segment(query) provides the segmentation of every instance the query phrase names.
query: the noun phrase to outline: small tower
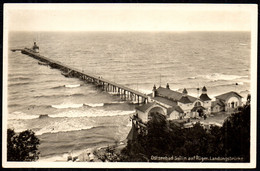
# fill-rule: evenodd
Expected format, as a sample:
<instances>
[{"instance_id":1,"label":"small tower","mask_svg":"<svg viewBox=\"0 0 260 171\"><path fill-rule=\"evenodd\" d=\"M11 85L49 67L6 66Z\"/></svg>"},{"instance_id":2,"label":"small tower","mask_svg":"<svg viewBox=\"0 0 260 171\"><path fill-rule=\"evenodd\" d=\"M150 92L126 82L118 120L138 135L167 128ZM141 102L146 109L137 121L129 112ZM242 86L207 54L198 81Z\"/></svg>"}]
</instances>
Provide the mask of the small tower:
<instances>
[{"instance_id":1,"label":"small tower","mask_svg":"<svg viewBox=\"0 0 260 171\"><path fill-rule=\"evenodd\" d=\"M205 86L202 88L202 94L207 94L207 90Z\"/></svg>"},{"instance_id":2,"label":"small tower","mask_svg":"<svg viewBox=\"0 0 260 171\"><path fill-rule=\"evenodd\" d=\"M170 89L169 84L167 82L166 88L169 89Z\"/></svg>"},{"instance_id":3,"label":"small tower","mask_svg":"<svg viewBox=\"0 0 260 171\"><path fill-rule=\"evenodd\" d=\"M177 101L184 104L191 103L192 103L188 97L188 93L186 89L185 87L182 93L182 97Z\"/></svg>"},{"instance_id":4,"label":"small tower","mask_svg":"<svg viewBox=\"0 0 260 171\"><path fill-rule=\"evenodd\" d=\"M207 94L207 90L205 86L202 88L202 93L199 98L199 99L203 101L207 101L211 100L208 96Z\"/></svg>"},{"instance_id":5,"label":"small tower","mask_svg":"<svg viewBox=\"0 0 260 171\"><path fill-rule=\"evenodd\" d=\"M36 44L36 42L34 42L34 46L32 48L35 53L39 53L39 48Z\"/></svg>"},{"instance_id":6,"label":"small tower","mask_svg":"<svg viewBox=\"0 0 260 171\"><path fill-rule=\"evenodd\" d=\"M157 93L157 90L155 85L154 84L153 91L153 95L151 96L156 97Z\"/></svg>"},{"instance_id":7,"label":"small tower","mask_svg":"<svg viewBox=\"0 0 260 171\"><path fill-rule=\"evenodd\" d=\"M187 97L188 92L187 92L186 88L184 88L182 94L183 97Z\"/></svg>"}]
</instances>

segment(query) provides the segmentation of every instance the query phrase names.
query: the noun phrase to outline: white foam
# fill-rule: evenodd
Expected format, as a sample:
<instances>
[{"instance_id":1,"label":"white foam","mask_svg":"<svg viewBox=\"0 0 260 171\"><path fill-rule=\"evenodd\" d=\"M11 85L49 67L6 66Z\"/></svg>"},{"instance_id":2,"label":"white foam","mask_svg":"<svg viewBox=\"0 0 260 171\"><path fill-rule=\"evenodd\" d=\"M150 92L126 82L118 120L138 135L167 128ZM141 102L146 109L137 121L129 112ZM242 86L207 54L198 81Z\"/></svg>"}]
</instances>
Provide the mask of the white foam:
<instances>
[{"instance_id":1,"label":"white foam","mask_svg":"<svg viewBox=\"0 0 260 171\"><path fill-rule=\"evenodd\" d=\"M112 102L107 103L109 104L122 104L126 102L123 101L116 101Z\"/></svg>"},{"instance_id":2,"label":"white foam","mask_svg":"<svg viewBox=\"0 0 260 171\"><path fill-rule=\"evenodd\" d=\"M229 81L227 80L233 80L241 78L248 78L248 76L231 75L228 75L217 73L212 73L214 74L202 75L195 78L201 78L199 77L204 78L214 81L225 80Z\"/></svg>"},{"instance_id":3,"label":"white foam","mask_svg":"<svg viewBox=\"0 0 260 171\"><path fill-rule=\"evenodd\" d=\"M100 107L104 106L104 103L87 103L83 104L91 107Z\"/></svg>"},{"instance_id":4,"label":"white foam","mask_svg":"<svg viewBox=\"0 0 260 171\"><path fill-rule=\"evenodd\" d=\"M16 111L14 112L13 112L9 114L8 115L8 120L17 120L26 119L24 120L30 119L34 119L39 118L39 115L31 115L24 113L20 111Z\"/></svg>"},{"instance_id":5,"label":"white foam","mask_svg":"<svg viewBox=\"0 0 260 171\"><path fill-rule=\"evenodd\" d=\"M83 107L83 104L61 104L57 105L50 105L54 108L59 109L72 108L78 108Z\"/></svg>"},{"instance_id":6,"label":"white foam","mask_svg":"<svg viewBox=\"0 0 260 171\"><path fill-rule=\"evenodd\" d=\"M151 90L143 89L138 89L138 91L145 94L149 94L153 92Z\"/></svg>"},{"instance_id":7,"label":"white foam","mask_svg":"<svg viewBox=\"0 0 260 171\"><path fill-rule=\"evenodd\" d=\"M70 88L80 87L80 84L77 84L73 85L65 85L65 87Z\"/></svg>"},{"instance_id":8,"label":"white foam","mask_svg":"<svg viewBox=\"0 0 260 171\"><path fill-rule=\"evenodd\" d=\"M243 85L245 83L241 82L237 82L238 85Z\"/></svg>"},{"instance_id":9,"label":"white foam","mask_svg":"<svg viewBox=\"0 0 260 171\"><path fill-rule=\"evenodd\" d=\"M41 129L40 130L35 132L36 135L41 135L45 133L52 133L65 132L76 131L90 129L94 127L92 126L82 126L78 127L78 125L76 124L74 125L77 125L77 127L72 126L71 124L66 124L68 125L59 123L55 125L50 125Z\"/></svg>"},{"instance_id":10,"label":"white foam","mask_svg":"<svg viewBox=\"0 0 260 171\"><path fill-rule=\"evenodd\" d=\"M113 116L117 116L128 115L133 113L136 111L127 111L117 110L111 111L99 110L94 109L96 108L91 108L88 110L80 111L72 110L64 112L63 112L56 114L49 115L49 117L57 118L62 117L67 117L71 118L80 117L96 117Z\"/></svg>"}]
</instances>

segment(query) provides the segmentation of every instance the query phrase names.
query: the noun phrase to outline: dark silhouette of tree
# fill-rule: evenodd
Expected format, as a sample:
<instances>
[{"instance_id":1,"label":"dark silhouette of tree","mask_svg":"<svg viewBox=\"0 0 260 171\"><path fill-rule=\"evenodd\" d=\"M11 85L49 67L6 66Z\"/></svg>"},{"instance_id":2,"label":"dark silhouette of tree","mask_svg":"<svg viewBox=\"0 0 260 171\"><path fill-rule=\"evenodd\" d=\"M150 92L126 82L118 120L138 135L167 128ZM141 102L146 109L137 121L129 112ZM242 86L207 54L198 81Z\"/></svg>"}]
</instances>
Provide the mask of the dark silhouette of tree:
<instances>
[{"instance_id":1,"label":"dark silhouette of tree","mask_svg":"<svg viewBox=\"0 0 260 171\"><path fill-rule=\"evenodd\" d=\"M225 120L222 127L215 126L211 126L210 129L205 129L200 123L196 123L192 128L182 128L175 122L171 121L167 121L165 116L157 113L150 115L152 116L151 120L147 124L148 134L139 134L136 139L127 142L127 146L122 151L121 161L151 161L151 156L175 156L192 157L196 156L205 157L242 157L244 162L249 162L250 152L250 105L246 105L237 111Z\"/></svg>"},{"instance_id":2,"label":"dark silhouette of tree","mask_svg":"<svg viewBox=\"0 0 260 171\"><path fill-rule=\"evenodd\" d=\"M223 124L222 131L222 135L223 149L222 153L226 156L237 157L243 157L245 161L249 162L250 158L250 105L246 105L242 110L237 112L237 113L232 114Z\"/></svg>"},{"instance_id":3,"label":"dark silhouette of tree","mask_svg":"<svg viewBox=\"0 0 260 171\"><path fill-rule=\"evenodd\" d=\"M39 139L36 137L34 132L30 130L27 130L17 134L12 129L8 129L7 132L7 160L10 161L34 161L38 160L39 157L38 146L40 143Z\"/></svg>"}]
</instances>

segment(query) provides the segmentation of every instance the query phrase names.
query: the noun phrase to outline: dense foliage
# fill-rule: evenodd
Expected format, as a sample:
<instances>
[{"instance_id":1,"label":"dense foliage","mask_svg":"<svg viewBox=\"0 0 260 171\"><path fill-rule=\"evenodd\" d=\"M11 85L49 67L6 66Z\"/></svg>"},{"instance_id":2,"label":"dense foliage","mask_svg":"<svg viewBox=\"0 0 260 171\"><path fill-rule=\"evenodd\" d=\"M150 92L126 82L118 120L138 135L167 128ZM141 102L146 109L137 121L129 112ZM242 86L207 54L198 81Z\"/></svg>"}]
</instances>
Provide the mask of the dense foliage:
<instances>
[{"instance_id":1,"label":"dense foliage","mask_svg":"<svg viewBox=\"0 0 260 171\"><path fill-rule=\"evenodd\" d=\"M7 161L36 161L39 157L38 146L40 143L39 139L36 137L33 131L29 130L24 131L18 134L17 134L13 131L15 130L9 129L7 131Z\"/></svg>"},{"instance_id":2,"label":"dense foliage","mask_svg":"<svg viewBox=\"0 0 260 171\"><path fill-rule=\"evenodd\" d=\"M208 129L204 129L204 127L198 123L193 126L195 127L183 129L175 123L171 121L167 121L165 117L159 114L154 114L152 118L147 124L148 134L140 134L135 140L129 141L126 147L121 151L121 161L160 161L152 158L152 156L179 157L183 157L177 161L184 161L190 158L195 161L198 161L197 157L209 159L222 157L225 158L235 157L241 159L236 161L249 162L250 150L250 106L246 105L238 111L227 118L222 127L212 126Z\"/></svg>"}]
</instances>

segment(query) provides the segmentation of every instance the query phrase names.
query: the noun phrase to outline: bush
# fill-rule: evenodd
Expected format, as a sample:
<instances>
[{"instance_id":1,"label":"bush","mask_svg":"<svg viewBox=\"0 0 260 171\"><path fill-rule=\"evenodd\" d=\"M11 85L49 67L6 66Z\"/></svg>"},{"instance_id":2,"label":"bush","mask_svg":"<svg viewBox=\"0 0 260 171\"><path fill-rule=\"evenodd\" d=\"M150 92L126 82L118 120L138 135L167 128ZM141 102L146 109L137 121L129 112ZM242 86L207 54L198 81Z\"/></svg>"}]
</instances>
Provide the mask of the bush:
<instances>
[{"instance_id":1,"label":"bush","mask_svg":"<svg viewBox=\"0 0 260 171\"><path fill-rule=\"evenodd\" d=\"M40 143L39 139L36 137L34 132L30 130L27 130L17 134L12 129L8 129L7 132L7 161L34 161L38 160L40 152L38 152L38 146Z\"/></svg>"}]
</instances>

